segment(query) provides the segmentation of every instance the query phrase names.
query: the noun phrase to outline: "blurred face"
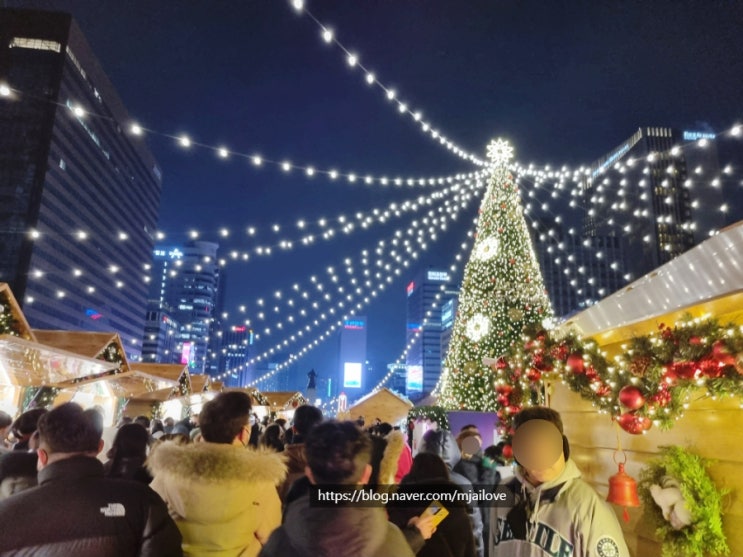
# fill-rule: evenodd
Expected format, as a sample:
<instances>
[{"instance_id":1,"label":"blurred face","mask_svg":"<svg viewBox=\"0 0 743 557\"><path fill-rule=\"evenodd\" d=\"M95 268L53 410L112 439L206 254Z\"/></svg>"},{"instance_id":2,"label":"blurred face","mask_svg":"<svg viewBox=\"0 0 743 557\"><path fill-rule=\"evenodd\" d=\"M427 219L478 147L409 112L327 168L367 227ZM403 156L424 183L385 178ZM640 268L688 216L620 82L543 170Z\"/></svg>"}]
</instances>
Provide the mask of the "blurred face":
<instances>
[{"instance_id":1,"label":"blurred face","mask_svg":"<svg viewBox=\"0 0 743 557\"><path fill-rule=\"evenodd\" d=\"M524 470L527 480L535 486L548 482L558 477L565 467L565 461L563 451L562 435L554 424L545 420L530 420L519 427L514 434L512 444L515 458Z\"/></svg>"}]
</instances>

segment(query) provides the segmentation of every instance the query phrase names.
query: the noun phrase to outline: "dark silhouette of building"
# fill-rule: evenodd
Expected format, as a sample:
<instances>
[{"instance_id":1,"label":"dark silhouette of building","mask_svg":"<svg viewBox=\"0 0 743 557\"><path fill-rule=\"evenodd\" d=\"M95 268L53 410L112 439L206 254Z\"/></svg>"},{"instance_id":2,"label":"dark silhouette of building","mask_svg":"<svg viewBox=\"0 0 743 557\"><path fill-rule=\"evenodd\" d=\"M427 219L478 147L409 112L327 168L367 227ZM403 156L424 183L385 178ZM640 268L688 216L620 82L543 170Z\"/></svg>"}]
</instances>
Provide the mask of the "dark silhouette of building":
<instances>
[{"instance_id":1,"label":"dark silhouette of building","mask_svg":"<svg viewBox=\"0 0 743 557\"><path fill-rule=\"evenodd\" d=\"M69 14L13 9L0 9L0 120L0 281L9 282L31 325L37 328L116 331L120 334L129 357L139 358L148 295L143 266L150 260L159 207L162 177L158 166L142 139L130 134L131 119L76 23Z\"/></svg>"}]
</instances>

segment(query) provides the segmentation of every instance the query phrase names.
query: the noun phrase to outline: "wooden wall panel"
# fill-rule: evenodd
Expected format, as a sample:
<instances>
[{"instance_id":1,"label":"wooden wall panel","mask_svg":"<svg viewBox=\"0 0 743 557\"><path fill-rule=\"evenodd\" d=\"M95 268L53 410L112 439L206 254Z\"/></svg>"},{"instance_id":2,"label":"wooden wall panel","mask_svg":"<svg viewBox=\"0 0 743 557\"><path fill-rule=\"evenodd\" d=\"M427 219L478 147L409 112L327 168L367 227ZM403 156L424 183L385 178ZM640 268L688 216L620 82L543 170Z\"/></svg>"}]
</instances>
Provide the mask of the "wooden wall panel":
<instances>
[{"instance_id":1,"label":"wooden wall panel","mask_svg":"<svg viewBox=\"0 0 743 557\"><path fill-rule=\"evenodd\" d=\"M715 400L697 395L693 397L685 414L671 430L663 431L655 426L643 435L631 435L621 430L613 424L609 415L600 413L589 403L560 383L551 385L550 406L561 413L566 433L571 443L571 456L581 470L585 479L604 497L608 493L608 478L618 471L613 459L617 443L617 434L627 458L625 471L637 479L643 467L659 454L659 445L680 445L716 462L710 468L710 474L717 484L731 489L733 493L726 499L726 512L723 523L732 555L743 555L743 529L733 526L743 524L743 451L740 444L743 413L740 400L728 398ZM621 520L622 509L616 508L632 557L659 557L661 553L660 545L655 538L653 526L644 514L644 508L629 509L630 520L627 524Z\"/></svg>"}]
</instances>

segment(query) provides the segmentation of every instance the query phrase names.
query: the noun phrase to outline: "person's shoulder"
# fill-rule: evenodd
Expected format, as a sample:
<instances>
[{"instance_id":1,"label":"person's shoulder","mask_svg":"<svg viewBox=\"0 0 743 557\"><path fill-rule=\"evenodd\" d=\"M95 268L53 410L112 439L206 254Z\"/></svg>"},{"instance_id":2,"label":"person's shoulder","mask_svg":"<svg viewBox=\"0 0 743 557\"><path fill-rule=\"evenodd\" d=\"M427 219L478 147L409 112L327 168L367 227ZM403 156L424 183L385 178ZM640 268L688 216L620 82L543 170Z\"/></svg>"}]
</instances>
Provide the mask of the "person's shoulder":
<instances>
[{"instance_id":1,"label":"person's shoulder","mask_svg":"<svg viewBox=\"0 0 743 557\"><path fill-rule=\"evenodd\" d=\"M395 524L387 521L387 529L384 541L373 557L386 557L393 555L400 557L414 557L414 554L403 533Z\"/></svg>"},{"instance_id":2,"label":"person's shoulder","mask_svg":"<svg viewBox=\"0 0 743 557\"><path fill-rule=\"evenodd\" d=\"M605 510L612 511L609 505L590 484L581 478L573 478L568 484L564 490L564 503L571 511L574 516L579 517L595 516L597 512L601 512Z\"/></svg>"},{"instance_id":3,"label":"person's shoulder","mask_svg":"<svg viewBox=\"0 0 743 557\"><path fill-rule=\"evenodd\" d=\"M82 490L92 493L104 493L111 496L118 496L130 501L133 500L139 500L160 503L161 501L160 497L144 482L132 479L116 478L109 478L105 477L92 481L87 484L82 486Z\"/></svg>"},{"instance_id":4,"label":"person's shoulder","mask_svg":"<svg viewBox=\"0 0 743 557\"><path fill-rule=\"evenodd\" d=\"M281 525L272 532L268 540L259 553L259 557L282 557L288 555L294 555L297 557L297 553L295 548L293 548L286 533L285 526Z\"/></svg>"}]
</instances>

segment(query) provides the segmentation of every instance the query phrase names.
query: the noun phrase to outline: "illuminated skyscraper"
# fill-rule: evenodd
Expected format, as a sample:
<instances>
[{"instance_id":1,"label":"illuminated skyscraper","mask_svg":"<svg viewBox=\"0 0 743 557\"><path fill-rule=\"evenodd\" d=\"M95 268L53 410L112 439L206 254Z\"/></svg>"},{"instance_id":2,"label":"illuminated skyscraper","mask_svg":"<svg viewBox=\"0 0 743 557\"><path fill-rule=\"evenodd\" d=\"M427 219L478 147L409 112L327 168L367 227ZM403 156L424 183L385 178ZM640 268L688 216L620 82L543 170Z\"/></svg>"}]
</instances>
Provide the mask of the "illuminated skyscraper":
<instances>
[{"instance_id":1,"label":"illuminated skyscraper","mask_svg":"<svg viewBox=\"0 0 743 557\"><path fill-rule=\"evenodd\" d=\"M406 339L408 345L412 344L407 354L406 363L408 367L407 380L407 396L412 397L425 392L429 393L433 390L441 374L443 356L441 346L441 309L447 289L451 289L452 277L448 271L439 269L426 269L418 274L406 287L407 298ZM416 333L421 333L415 341Z\"/></svg>"}]
</instances>

